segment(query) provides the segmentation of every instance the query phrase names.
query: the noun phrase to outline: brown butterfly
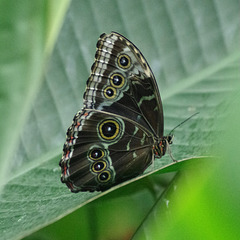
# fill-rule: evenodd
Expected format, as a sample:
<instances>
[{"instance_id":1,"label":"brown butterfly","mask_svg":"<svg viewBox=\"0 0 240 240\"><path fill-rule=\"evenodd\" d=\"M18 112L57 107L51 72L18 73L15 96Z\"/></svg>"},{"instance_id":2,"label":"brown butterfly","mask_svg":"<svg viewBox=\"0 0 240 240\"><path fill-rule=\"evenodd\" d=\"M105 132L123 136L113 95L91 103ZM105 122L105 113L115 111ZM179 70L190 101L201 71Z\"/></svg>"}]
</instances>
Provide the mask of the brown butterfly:
<instances>
[{"instance_id":1,"label":"brown butterfly","mask_svg":"<svg viewBox=\"0 0 240 240\"><path fill-rule=\"evenodd\" d=\"M95 61L91 69L91 74L87 82L87 86L84 95L84 108L74 116L73 122L67 131L66 140L63 149L63 154L59 164L62 170L61 181L66 184L72 192L87 191L103 191L117 184L142 174L147 167L153 163L155 157L160 158L165 154L168 145L172 143L172 135L163 136L164 127L162 103L155 78L147 62L141 53L135 45L123 36L115 32L108 34L102 34L97 43L97 48L95 56Z\"/></svg>"}]
</instances>

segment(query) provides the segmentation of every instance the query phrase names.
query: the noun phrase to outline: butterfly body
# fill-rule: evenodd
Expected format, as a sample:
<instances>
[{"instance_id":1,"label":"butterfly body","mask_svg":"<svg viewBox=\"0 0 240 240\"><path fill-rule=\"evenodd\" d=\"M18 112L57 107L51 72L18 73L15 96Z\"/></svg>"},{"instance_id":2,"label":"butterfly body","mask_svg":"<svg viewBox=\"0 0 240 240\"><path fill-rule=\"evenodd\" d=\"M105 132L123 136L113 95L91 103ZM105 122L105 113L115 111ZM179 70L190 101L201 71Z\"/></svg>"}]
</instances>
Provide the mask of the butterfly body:
<instances>
[{"instance_id":1,"label":"butterfly body","mask_svg":"<svg viewBox=\"0 0 240 240\"><path fill-rule=\"evenodd\" d=\"M99 39L94 63L91 69L92 71L87 83L86 90L84 94L84 106L82 110L75 115L72 125L68 128L66 139L63 150L63 155L60 161L60 165L62 169L62 175L61 180L69 187L72 192L87 191L103 191L117 184L142 174L147 167L152 163L155 157L161 157L165 154L167 146L171 141L171 136L163 136L163 114L162 105L156 81L152 72L148 64L141 53L133 43L118 33L113 32L109 34L102 34Z\"/></svg>"}]
</instances>

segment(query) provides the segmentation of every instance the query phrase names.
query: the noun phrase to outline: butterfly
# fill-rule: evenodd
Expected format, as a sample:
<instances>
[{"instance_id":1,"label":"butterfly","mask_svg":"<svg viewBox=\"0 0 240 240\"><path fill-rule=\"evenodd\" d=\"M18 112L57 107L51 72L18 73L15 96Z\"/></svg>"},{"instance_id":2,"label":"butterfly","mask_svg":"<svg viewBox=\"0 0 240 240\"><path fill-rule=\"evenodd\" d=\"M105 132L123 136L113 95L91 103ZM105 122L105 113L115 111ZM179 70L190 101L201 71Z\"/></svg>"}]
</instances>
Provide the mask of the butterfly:
<instances>
[{"instance_id":1,"label":"butterfly","mask_svg":"<svg viewBox=\"0 0 240 240\"><path fill-rule=\"evenodd\" d=\"M87 191L105 191L113 186L135 177L143 173L153 162L155 158L160 158L165 154L167 149L172 142L172 135L163 136L164 127L163 110L159 90L154 76L147 62L142 54L135 45L119 33L113 32L109 34L102 34L98 40L94 63L91 68L91 73L89 77L84 95L84 108L74 116L72 124L68 129L66 135L66 141L64 144L62 157L59 164L61 168L61 180L72 192Z\"/></svg>"}]
</instances>

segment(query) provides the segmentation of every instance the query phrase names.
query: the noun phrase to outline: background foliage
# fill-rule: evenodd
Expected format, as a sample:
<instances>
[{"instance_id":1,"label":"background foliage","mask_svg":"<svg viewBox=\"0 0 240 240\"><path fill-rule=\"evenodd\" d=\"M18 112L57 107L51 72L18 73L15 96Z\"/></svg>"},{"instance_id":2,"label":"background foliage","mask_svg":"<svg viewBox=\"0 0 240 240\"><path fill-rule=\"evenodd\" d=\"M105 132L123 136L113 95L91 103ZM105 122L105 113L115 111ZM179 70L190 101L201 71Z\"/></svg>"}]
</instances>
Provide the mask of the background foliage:
<instances>
[{"instance_id":1,"label":"background foliage","mask_svg":"<svg viewBox=\"0 0 240 240\"><path fill-rule=\"evenodd\" d=\"M158 0L142 1L134 0L128 1L110 0L94 1L72 0L69 5L67 1L41 1L0 1L1 16L0 39L1 86L0 91L1 164L0 175L0 231L2 239L18 239L35 232L27 239L130 239L185 239L239 239L238 224L240 198L238 187L240 166L238 161L239 111L239 12L237 0L170 1ZM97 39L102 32L108 33L113 30L121 33L135 43L147 59L158 81L164 107L166 134L175 126L191 114L200 111L199 115L175 131L175 137L172 149L174 157L178 159L196 157L161 169L172 161L169 156L156 160L148 172L154 170L155 173L125 186L118 186L104 193L87 193L71 194L64 185L60 183L60 170L58 166L66 131L74 115L82 106L82 97L93 60ZM216 157L203 160L197 157L211 155ZM177 175L173 174L177 170L182 170ZM37 232L42 226L48 226ZM58 28L62 25L58 36Z\"/></svg>"}]
</instances>

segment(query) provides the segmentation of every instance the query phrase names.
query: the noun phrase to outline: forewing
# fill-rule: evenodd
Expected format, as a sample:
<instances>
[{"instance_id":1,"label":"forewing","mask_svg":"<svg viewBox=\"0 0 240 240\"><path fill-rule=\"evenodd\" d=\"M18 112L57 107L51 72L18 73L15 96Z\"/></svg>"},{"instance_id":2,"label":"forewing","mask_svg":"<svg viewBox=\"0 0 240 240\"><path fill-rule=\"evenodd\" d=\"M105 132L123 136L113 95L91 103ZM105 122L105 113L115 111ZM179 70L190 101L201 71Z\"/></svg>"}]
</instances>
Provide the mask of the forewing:
<instances>
[{"instance_id":1,"label":"forewing","mask_svg":"<svg viewBox=\"0 0 240 240\"><path fill-rule=\"evenodd\" d=\"M92 71L87 83L87 87L84 96L84 105L86 109L94 109L116 114L125 117L127 117L133 121L138 123L154 135L159 137L163 136L163 113L161 100L155 78L147 62L141 53L134 44L120 34L112 32L112 33L108 35L104 34L100 36L97 45L97 49L95 57L95 62L92 67Z\"/></svg>"}]
</instances>

